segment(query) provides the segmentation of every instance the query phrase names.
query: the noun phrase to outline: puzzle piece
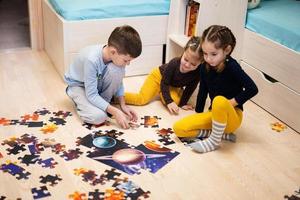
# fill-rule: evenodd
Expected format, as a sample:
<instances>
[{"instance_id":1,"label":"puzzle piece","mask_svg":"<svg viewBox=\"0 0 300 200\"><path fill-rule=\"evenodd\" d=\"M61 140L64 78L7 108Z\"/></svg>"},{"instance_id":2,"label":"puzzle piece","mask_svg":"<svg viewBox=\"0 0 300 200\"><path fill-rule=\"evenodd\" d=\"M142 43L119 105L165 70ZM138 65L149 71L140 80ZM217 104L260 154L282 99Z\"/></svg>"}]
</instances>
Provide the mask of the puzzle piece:
<instances>
[{"instance_id":1,"label":"puzzle piece","mask_svg":"<svg viewBox=\"0 0 300 200\"><path fill-rule=\"evenodd\" d=\"M274 122L276 123L271 123L271 126L272 130L279 132L281 132L287 128L287 126L279 122Z\"/></svg>"},{"instance_id":2,"label":"puzzle piece","mask_svg":"<svg viewBox=\"0 0 300 200\"><path fill-rule=\"evenodd\" d=\"M41 186L40 189L34 188L31 189L32 195L33 193L33 198L36 199L43 198L48 196L52 196L51 195L48 190L46 186Z\"/></svg>"},{"instance_id":3,"label":"puzzle piece","mask_svg":"<svg viewBox=\"0 0 300 200\"><path fill-rule=\"evenodd\" d=\"M22 157L17 158L22 161L20 162L23 163L27 165L28 166L31 164L35 164L38 160L39 162L39 155L27 154Z\"/></svg>"},{"instance_id":4,"label":"puzzle piece","mask_svg":"<svg viewBox=\"0 0 300 200\"><path fill-rule=\"evenodd\" d=\"M53 123L45 125L42 129L39 130L41 131L45 134L50 133L52 133L58 129L58 126L55 124L51 124Z\"/></svg>"},{"instance_id":5,"label":"puzzle piece","mask_svg":"<svg viewBox=\"0 0 300 200\"><path fill-rule=\"evenodd\" d=\"M110 189L106 189L104 195L104 199L107 200L123 200L125 199L125 195L123 191L120 191L114 188L108 188Z\"/></svg>"},{"instance_id":6,"label":"puzzle piece","mask_svg":"<svg viewBox=\"0 0 300 200\"><path fill-rule=\"evenodd\" d=\"M88 129L90 130L100 128L98 127L106 126L110 126L110 122L108 121L106 121L100 124L94 125L95 124L84 123L81 125Z\"/></svg>"},{"instance_id":7,"label":"puzzle piece","mask_svg":"<svg viewBox=\"0 0 300 200\"><path fill-rule=\"evenodd\" d=\"M52 117L48 120L51 122L52 122L56 125L65 125L66 123L65 119L57 117Z\"/></svg>"},{"instance_id":8,"label":"puzzle piece","mask_svg":"<svg viewBox=\"0 0 300 200\"><path fill-rule=\"evenodd\" d=\"M33 143L37 141L37 138L34 136L28 134L24 134L19 138L16 140L20 143L26 144Z\"/></svg>"},{"instance_id":9,"label":"puzzle piece","mask_svg":"<svg viewBox=\"0 0 300 200\"><path fill-rule=\"evenodd\" d=\"M40 183L44 183L45 184L50 183L50 186L54 186L59 183L57 182L62 180L58 174L54 175L56 176L50 175L44 176L40 176Z\"/></svg>"},{"instance_id":10,"label":"puzzle piece","mask_svg":"<svg viewBox=\"0 0 300 200\"><path fill-rule=\"evenodd\" d=\"M14 154L15 155L19 154L21 152L26 150L24 147L26 146L24 144L18 145L20 144L17 144L11 148L5 149L8 151L8 155Z\"/></svg>"},{"instance_id":11,"label":"puzzle piece","mask_svg":"<svg viewBox=\"0 0 300 200\"><path fill-rule=\"evenodd\" d=\"M92 134L90 134L86 135L84 138L78 137L77 136L76 144L77 146L81 145L85 146L89 148L93 147L93 143L94 137Z\"/></svg>"},{"instance_id":12,"label":"puzzle piece","mask_svg":"<svg viewBox=\"0 0 300 200\"><path fill-rule=\"evenodd\" d=\"M8 119L4 118L0 118L0 125L1 125L5 126L10 125L11 121Z\"/></svg>"},{"instance_id":13,"label":"puzzle piece","mask_svg":"<svg viewBox=\"0 0 300 200\"><path fill-rule=\"evenodd\" d=\"M33 122L35 121L30 121L25 124L30 128L43 127L45 125L47 125L42 121Z\"/></svg>"},{"instance_id":14,"label":"puzzle piece","mask_svg":"<svg viewBox=\"0 0 300 200\"><path fill-rule=\"evenodd\" d=\"M51 114L51 112L47 109L45 108L41 108L43 109L39 109L33 113L40 115L44 115Z\"/></svg>"},{"instance_id":15,"label":"puzzle piece","mask_svg":"<svg viewBox=\"0 0 300 200\"><path fill-rule=\"evenodd\" d=\"M8 139L3 141L1 144L4 145L10 145L8 146L13 147L18 144L17 138L16 137L12 137Z\"/></svg>"},{"instance_id":16,"label":"puzzle piece","mask_svg":"<svg viewBox=\"0 0 300 200\"><path fill-rule=\"evenodd\" d=\"M17 175L16 177L18 180L22 179L26 179L30 178L28 177L31 173L25 171L25 169L13 163L9 162L8 164L2 164L0 170L5 171L3 172L7 172L14 176Z\"/></svg>"},{"instance_id":17,"label":"puzzle piece","mask_svg":"<svg viewBox=\"0 0 300 200\"><path fill-rule=\"evenodd\" d=\"M39 117L40 116L36 113L31 114L33 115L27 114L23 116L21 116L23 122L25 122L29 120L36 121L37 121Z\"/></svg>"},{"instance_id":18,"label":"puzzle piece","mask_svg":"<svg viewBox=\"0 0 300 200\"><path fill-rule=\"evenodd\" d=\"M66 146L59 143L55 144L55 145L50 148L52 148L52 152L55 152L53 153L58 154L65 151L65 148Z\"/></svg>"},{"instance_id":19,"label":"puzzle piece","mask_svg":"<svg viewBox=\"0 0 300 200\"><path fill-rule=\"evenodd\" d=\"M115 183L111 186L114 187L120 190L121 191L125 192L127 194L132 193L136 193L138 188L140 187L138 186L134 183L133 182L128 180L128 178L122 178L124 179L119 179L115 181Z\"/></svg>"},{"instance_id":20,"label":"puzzle piece","mask_svg":"<svg viewBox=\"0 0 300 200\"><path fill-rule=\"evenodd\" d=\"M103 192L99 192L99 190L97 189L93 192L89 192L89 196L88 200L103 200L104 194Z\"/></svg>"},{"instance_id":21,"label":"puzzle piece","mask_svg":"<svg viewBox=\"0 0 300 200\"><path fill-rule=\"evenodd\" d=\"M88 182L92 185L102 184L102 185L106 183L104 182L108 180L102 175L98 176L93 170L88 170L84 168L80 168L78 169L74 169L74 174L78 176L80 175L84 178L82 180L86 182Z\"/></svg>"},{"instance_id":22,"label":"puzzle piece","mask_svg":"<svg viewBox=\"0 0 300 200\"><path fill-rule=\"evenodd\" d=\"M69 199L78 200L86 200L86 194L85 193L81 193L77 191L73 192L75 193L69 195L69 197L68 195Z\"/></svg>"},{"instance_id":23,"label":"puzzle piece","mask_svg":"<svg viewBox=\"0 0 300 200\"><path fill-rule=\"evenodd\" d=\"M151 127L152 128L157 128L159 127L158 120L160 120L162 119L156 116L150 117L152 116L143 116L145 117L140 119L144 119L144 123L141 123L142 126L143 124L145 128Z\"/></svg>"},{"instance_id":24,"label":"puzzle piece","mask_svg":"<svg viewBox=\"0 0 300 200\"><path fill-rule=\"evenodd\" d=\"M53 114L57 117L66 119L64 118L66 118L73 115L72 114L72 113L68 111L61 111L61 110L57 112L53 112Z\"/></svg>"},{"instance_id":25,"label":"puzzle piece","mask_svg":"<svg viewBox=\"0 0 300 200\"><path fill-rule=\"evenodd\" d=\"M62 155L60 156L62 157L67 161L69 161L80 157L81 154L83 154L83 152L81 152L79 148L75 148L77 149L71 149L67 151L64 151Z\"/></svg>"},{"instance_id":26,"label":"puzzle piece","mask_svg":"<svg viewBox=\"0 0 300 200\"><path fill-rule=\"evenodd\" d=\"M171 128L166 129L164 128L161 129L156 131L156 132L160 138L159 141L165 145L175 144L174 143L176 142L171 139L171 134L173 134L174 133Z\"/></svg>"},{"instance_id":27,"label":"puzzle piece","mask_svg":"<svg viewBox=\"0 0 300 200\"><path fill-rule=\"evenodd\" d=\"M49 158L44 160L41 159L37 162L43 166L41 167L48 168L55 168L55 165L59 164L56 162L55 161L53 158Z\"/></svg>"},{"instance_id":28,"label":"puzzle piece","mask_svg":"<svg viewBox=\"0 0 300 200\"><path fill-rule=\"evenodd\" d=\"M116 180L117 178L118 177L122 174L118 172L117 173L115 168L113 168L109 169L111 170L105 170L105 173L103 175L108 181L111 180Z\"/></svg>"},{"instance_id":29,"label":"puzzle piece","mask_svg":"<svg viewBox=\"0 0 300 200\"><path fill-rule=\"evenodd\" d=\"M28 148L31 154L40 154L42 150L43 151L44 150L43 145L40 143L33 142L35 143L28 145Z\"/></svg>"}]
</instances>

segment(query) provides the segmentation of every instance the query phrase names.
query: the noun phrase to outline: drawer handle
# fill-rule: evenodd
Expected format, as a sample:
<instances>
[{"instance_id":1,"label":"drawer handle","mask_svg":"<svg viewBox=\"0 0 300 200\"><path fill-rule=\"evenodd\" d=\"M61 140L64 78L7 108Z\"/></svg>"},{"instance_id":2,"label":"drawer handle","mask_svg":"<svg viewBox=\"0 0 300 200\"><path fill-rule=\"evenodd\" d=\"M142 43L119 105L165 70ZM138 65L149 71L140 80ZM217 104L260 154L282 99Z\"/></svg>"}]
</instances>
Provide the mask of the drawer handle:
<instances>
[{"instance_id":1,"label":"drawer handle","mask_svg":"<svg viewBox=\"0 0 300 200\"><path fill-rule=\"evenodd\" d=\"M280 82L278 81L272 77L262 72L263 75L266 80L272 83L273 83Z\"/></svg>"}]
</instances>

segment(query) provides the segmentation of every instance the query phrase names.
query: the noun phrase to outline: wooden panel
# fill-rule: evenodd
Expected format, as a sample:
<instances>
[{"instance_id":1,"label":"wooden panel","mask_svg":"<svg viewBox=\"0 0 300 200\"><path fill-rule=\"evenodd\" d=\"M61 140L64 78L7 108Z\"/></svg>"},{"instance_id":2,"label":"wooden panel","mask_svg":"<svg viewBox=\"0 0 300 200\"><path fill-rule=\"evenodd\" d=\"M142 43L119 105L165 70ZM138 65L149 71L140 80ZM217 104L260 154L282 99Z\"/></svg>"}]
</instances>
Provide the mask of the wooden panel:
<instances>
[{"instance_id":1,"label":"wooden panel","mask_svg":"<svg viewBox=\"0 0 300 200\"><path fill-rule=\"evenodd\" d=\"M133 60L129 66L126 66L126 76L132 76L137 75L148 74L151 70L153 68L161 65L162 63L162 53L163 49L162 45L159 45L155 46L143 46L142 54L137 58ZM65 68L67 69L71 63L78 54L79 53L69 53L67 57L68 57L68 61L66 62L66 66Z\"/></svg>"},{"instance_id":2,"label":"wooden panel","mask_svg":"<svg viewBox=\"0 0 300 200\"><path fill-rule=\"evenodd\" d=\"M43 29L42 10L42 1L40 0L29 0L28 3L29 8L30 28L31 48L34 50L41 50L44 48L43 33Z\"/></svg>"},{"instance_id":3,"label":"wooden panel","mask_svg":"<svg viewBox=\"0 0 300 200\"><path fill-rule=\"evenodd\" d=\"M300 94L293 91L288 88L282 84L278 82L274 83L268 81L260 71L252 67L246 63L242 61L241 64L243 68L255 82L259 89L259 93L252 100L259 105L265 109L297 131L300 132L300 118L296 116L300 110Z\"/></svg>"},{"instance_id":4,"label":"wooden panel","mask_svg":"<svg viewBox=\"0 0 300 200\"><path fill-rule=\"evenodd\" d=\"M57 17L48 3L47 0L46 0L44 1L43 2L43 12L44 34L44 46L45 50L52 61L58 72L62 77L63 75L65 70L64 68L65 64L64 51L64 45L63 28L63 24L61 20Z\"/></svg>"},{"instance_id":5,"label":"wooden panel","mask_svg":"<svg viewBox=\"0 0 300 200\"><path fill-rule=\"evenodd\" d=\"M286 85L300 94L300 80L299 76L300 72L300 53L287 48L266 38L247 29L245 29L244 42L242 60L258 69L267 74L271 76L280 82Z\"/></svg>"},{"instance_id":6,"label":"wooden panel","mask_svg":"<svg viewBox=\"0 0 300 200\"><path fill-rule=\"evenodd\" d=\"M120 26L126 24L133 26L139 33L144 46L151 45L157 45L166 43L166 35L168 16L148 16L146 17L134 17L124 18L104 19L98 20L70 21L65 21L65 37L67 38L66 43L66 52L76 52L80 49L86 46L91 44L102 43L106 43L109 36L115 27Z\"/></svg>"}]
</instances>

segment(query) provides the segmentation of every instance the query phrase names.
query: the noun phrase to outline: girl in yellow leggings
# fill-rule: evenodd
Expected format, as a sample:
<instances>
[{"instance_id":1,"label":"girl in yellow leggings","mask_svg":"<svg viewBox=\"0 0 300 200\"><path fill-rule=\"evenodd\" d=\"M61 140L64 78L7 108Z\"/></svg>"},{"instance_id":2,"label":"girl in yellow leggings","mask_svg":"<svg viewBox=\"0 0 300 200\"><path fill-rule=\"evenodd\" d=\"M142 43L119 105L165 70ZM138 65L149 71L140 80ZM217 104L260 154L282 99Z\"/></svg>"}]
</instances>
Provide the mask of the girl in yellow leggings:
<instances>
[{"instance_id":1,"label":"girl in yellow leggings","mask_svg":"<svg viewBox=\"0 0 300 200\"><path fill-rule=\"evenodd\" d=\"M139 92L140 93L125 93L125 101L127 104L138 105L144 105L150 102L153 98L159 94L163 103L166 105L171 114L178 114L180 107L187 110L193 108L192 106L187 104L190 97L199 83L199 66L202 61L203 57L202 52L200 46L200 37L192 37L187 43L184 49L183 56L174 58L168 63L156 68L149 74Z\"/></svg>"},{"instance_id":2,"label":"girl in yellow leggings","mask_svg":"<svg viewBox=\"0 0 300 200\"><path fill-rule=\"evenodd\" d=\"M208 136L207 139L194 142L189 145L196 151L202 153L212 151L219 147L222 137L226 139L234 138L232 134L241 125L243 114L243 104L248 100L257 94L258 90L254 82L242 69L235 59L230 56L235 46L236 42L235 38L230 29L224 26L214 25L206 29L203 33L202 38L203 40L201 45L204 57L205 63L201 64L200 69L200 85L197 99L196 110L197 114L190 115L176 122L173 127L175 134L179 137L197 137L202 138ZM207 112L203 112L207 96L208 94L211 100L211 104Z\"/></svg>"}]
</instances>

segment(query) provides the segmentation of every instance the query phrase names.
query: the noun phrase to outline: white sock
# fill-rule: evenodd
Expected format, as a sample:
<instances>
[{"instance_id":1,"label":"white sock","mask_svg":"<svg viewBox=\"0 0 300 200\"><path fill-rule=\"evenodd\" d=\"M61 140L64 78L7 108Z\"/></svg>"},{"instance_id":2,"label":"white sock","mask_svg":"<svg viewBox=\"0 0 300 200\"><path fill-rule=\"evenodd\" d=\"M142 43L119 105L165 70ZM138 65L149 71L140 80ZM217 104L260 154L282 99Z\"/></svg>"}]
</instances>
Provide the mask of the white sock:
<instances>
[{"instance_id":1,"label":"white sock","mask_svg":"<svg viewBox=\"0 0 300 200\"><path fill-rule=\"evenodd\" d=\"M212 151L218 148L220 144L226 125L227 124L220 123L216 121L213 120L212 125L212 132L210 136L206 139L202 141L198 141L190 144L191 148L196 151L202 153Z\"/></svg>"},{"instance_id":2,"label":"white sock","mask_svg":"<svg viewBox=\"0 0 300 200\"><path fill-rule=\"evenodd\" d=\"M222 136L222 140L226 140L234 143L236 142L236 135L233 133L224 133ZM196 138L202 139L207 138L208 138L211 133L211 129L202 129L204 130L200 130L199 133Z\"/></svg>"}]
</instances>

